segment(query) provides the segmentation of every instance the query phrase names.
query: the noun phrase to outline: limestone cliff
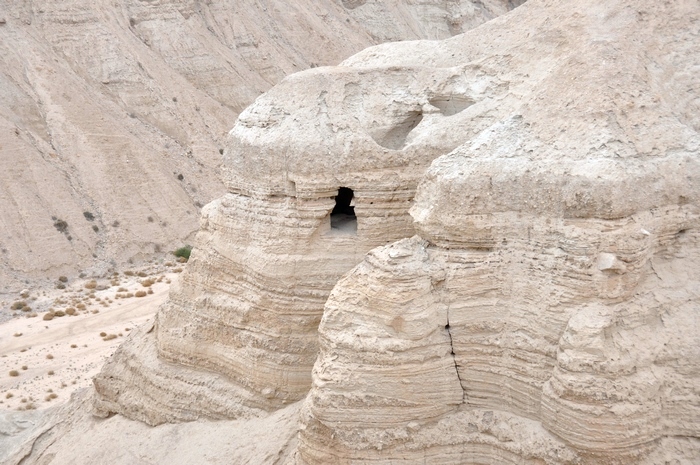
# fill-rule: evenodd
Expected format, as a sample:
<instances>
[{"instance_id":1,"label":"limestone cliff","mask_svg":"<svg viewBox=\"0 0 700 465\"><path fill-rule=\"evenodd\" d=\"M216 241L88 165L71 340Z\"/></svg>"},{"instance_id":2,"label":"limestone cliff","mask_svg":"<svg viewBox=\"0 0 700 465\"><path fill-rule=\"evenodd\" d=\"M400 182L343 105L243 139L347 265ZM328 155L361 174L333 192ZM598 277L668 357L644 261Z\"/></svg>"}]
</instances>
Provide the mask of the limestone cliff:
<instances>
[{"instance_id":1,"label":"limestone cliff","mask_svg":"<svg viewBox=\"0 0 700 465\"><path fill-rule=\"evenodd\" d=\"M532 0L510 13L451 40L391 44L370 48L335 67L309 70L287 78L241 114L226 143L224 174L228 193L204 208L192 261L153 324L133 334L95 380L95 413L159 424L150 437L158 438L174 421L235 418L261 432L276 415L284 418L263 463L325 464L396 463L473 464L694 464L700 460L700 104L700 79L695 71L700 50L700 11L696 2ZM32 464L49 456L70 464L64 445L38 441ZM297 442L287 438L297 411L301 421Z\"/></svg>"},{"instance_id":2,"label":"limestone cliff","mask_svg":"<svg viewBox=\"0 0 700 465\"><path fill-rule=\"evenodd\" d=\"M697 109L700 79L688 73L700 48L696 33L700 10L692 3L660 5L656 2L579 2L575 4L532 1L511 16L489 23L474 33L485 39L483 51L469 57L479 62L502 62L499 77L510 83L502 105L512 104L510 114L431 166L419 187L412 211L418 236L370 252L363 262L337 284L327 303L319 331L321 343L294 463L477 463L618 464L695 463L700 457L700 317L700 163ZM436 46L426 46L425 57L436 63L453 50L468 50L469 34ZM391 59L404 60L394 49L386 47L353 58Z\"/></svg>"},{"instance_id":3,"label":"limestone cliff","mask_svg":"<svg viewBox=\"0 0 700 465\"><path fill-rule=\"evenodd\" d=\"M96 379L96 413L116 412L152 423L207 417L228 418L274 409L302 398L311 384L311 367L317 351L316 330L326 298L335 282L371 247L414 234L406 209L426 165L442 152L453 154L432 164L412 215L429 252L421 269L404 249L412 266L393 270L380 253L339 285L327 305L314 386L308 398L306 424L297 459L320 464L342 457L349 460L395 459L404 449L435 450L438 462L464 446L480 455L494 446L493 410L499 410L498 421L539 432L517 438L497 456L549 461L571 462L609 452L625 461L677 433L660 428L665 414L649 415L651 398L659 405L676 405L675 394L664 397L657 382L645 398L636 391L649 380L653 356L634 355L598 368L587 354L603 357L612 348L587 348L592 331L651 332L661 312L647 300L654 288L679 305L674 293L697 288L693 273L671 290L650 281L653 262L686 241L693 252L698 205L698 121L690 95L698 90L698 81L685 71L697 45L686 31L697 12L692 6L621 5L584 3L572 9L558 3L533 2L466 35L441 42L420 42L371 48L336 67L311 70L289 77L244 111L229 136L224 165L229 194L206 207L191 264L159 315L153 331L129 342ZM342 188L352 189L352 227L333 227L333 211ZM469 422L481 417L472 439L437 433L444 419ZM692 372L673 371L671 383L685 386L697 384ZM235 403L227 404L204 394L213 385L216 393L235 392ZM603 379L622 379L622 392L608 392ZM373 277L372 265L390 277ZM157 393L139 396L143 384ZM688 334L677 336L682 347L688 346ZM633 347L617 347L616 353L634 352ZM532 449L532 441L547 443L543 449ZM605 413L615 405L628 413ZM631 31L650 30L643 40ZM425 426L426 438L411 440ZM655 346L638 349L656 355Z\"/></svg>"},{"instance_id":4,"label":"limestone cliff","mask_svg":"<svg viewBox=\"0 0 700 465\"><path fill-rule=\"evenodd\" d=\"M4 285L0 292L18 291L27 279L54 278L87 269L99 273L116 264L175 249L195 236L200 207L226 192L218 171L226 134L243 108L290 72L334 63L368 46L382 41L449 37L509 10L512 2L499 0L485 2L429 0L393 1L277 1L263 2L234 0L182 1L4 1L0 1L0 280Z\"/></svg>"}]
</instances>

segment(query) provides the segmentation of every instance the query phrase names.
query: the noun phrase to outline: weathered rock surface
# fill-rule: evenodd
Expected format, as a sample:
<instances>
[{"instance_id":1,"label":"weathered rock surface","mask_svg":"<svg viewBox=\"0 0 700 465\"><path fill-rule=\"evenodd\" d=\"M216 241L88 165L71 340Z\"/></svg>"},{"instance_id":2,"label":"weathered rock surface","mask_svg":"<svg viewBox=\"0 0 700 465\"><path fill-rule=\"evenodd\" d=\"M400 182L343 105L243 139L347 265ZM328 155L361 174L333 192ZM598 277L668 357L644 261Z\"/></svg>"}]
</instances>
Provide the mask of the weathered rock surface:
<instances>
[{"instance_id":1,"label":"weathered rock surface","mask_svg":"<svg viewBox=\"0 0 700 465\"><path fill-rule=\"evenodd\" d=\"M470 33L444 41L386 45L370 48L334 68L311 70L289 77L244 112L230 134L225 157L225 179L229 193L204 208L197 244L185 274L151 327L134 334L96 380L96 414L117 413L152 424L198 418L242 418L240 427L280 414L280 429L265 463L323 464L398 463L473 464L694 464L700 460L700 106L696 57L700 55L700 11L695 2L534 0ZM333 224L334 197L342 186L354 190L355 228ZM297 444L285 439L293 428L289 416L308 387ZM187 425L160 425L153 431L183 431ZM317 342L313 336L325 301ZM368 248L416 233L393 244Z\"/></svg>"},{"instance_id":2,"label":"weathered rock surface","mask_svg":"<svg viewBox=\"0 0 700 465\"><path fill-rule=\"evenodd\" d=\"M224 157L224 174L229 193L204 208L194 251L186 272L159 313L153 339L165 373L169 364L206 370L229 381L238 401L253 411L274 409L303 398L311 385L311 370L318 351L317 329L329 292L341 276L362 260L362 256L373 247L415 234L408 211L417 183L431 161L463 143L477 131L452 131L457 124L463 126L478 113L485 121L499 115L495 97L506 89L488 77L471 87L468 76L477 75L477 69L423 67L418 61L413 66L355 65L307 70L287 78L243 112L230 134ZM102 414L117 412L153 423L192 418L179 404L213 418L231 416L204 396L196 395L184 384L161 383L168 392L153 402L140 396L140 386L159 370L152 365L138 369L139 350L124 350L97 378L96 411ZM340 188L352 189L352 214L333 215ZM159 401L180 395L181 403Z\"/></svg>"},{"instance_id":3,"label":"weathered rock surface","mask_svg":"<svg viewBox=\"0 0 700 465\"><path fill-rule=\"evenodd\" d=\"M288 73L320 65L332 64L370 45L387 40L444 38L461 32L508 10L513 2L494 0L488 2L421 0L407 2L311 0L262 2L230 0L199 1L135 1L103 2L72 0L57 2L38 1L30 2L0 1L0 223L0 281L4 292L18 291L26 285L23 280L70 275L89 268L97 272L133 257L138 258L175 248L194 237L201 206L226 192L218 171L225 136L241 110Z\"/></svg>"},{"instance_id":4,"label":"weathered rock surface","mask_svg":"<svg viewBox=\"0 0 700 465\"><path fill-rule=\"evenodd\" d=\"M419 187L412 213L418 236L373 251L331 292L319 330L321 346L305 408L295 463L516 463L581 464L696 463L700 458L700 183L699 122L697 110L700 80L686 71L697 65L699 8L693 3L545 2L536 0L478 30L440 44L425 44L424 57L435 67L458 50L478 64L501 63L496 75L509 85L500 103L510 114L451 153L435 160ZM371 49L350 60L414 62L415 57L405 58L401 46ZM481 51L470 50L470 38L479 35Z\"/></svg>"}]
</instances>

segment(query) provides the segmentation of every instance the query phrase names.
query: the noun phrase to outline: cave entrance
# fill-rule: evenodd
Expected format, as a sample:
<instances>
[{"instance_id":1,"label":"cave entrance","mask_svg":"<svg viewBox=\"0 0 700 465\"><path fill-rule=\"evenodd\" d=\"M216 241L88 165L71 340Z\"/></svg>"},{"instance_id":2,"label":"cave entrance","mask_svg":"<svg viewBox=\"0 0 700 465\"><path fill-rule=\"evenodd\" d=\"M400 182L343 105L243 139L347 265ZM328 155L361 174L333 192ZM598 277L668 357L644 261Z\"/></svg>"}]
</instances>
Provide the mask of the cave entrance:
<instances>
[{"instance_id":1,"label":"cave entrance","mask_svg":"<svg viewBox=\"0 0 700 465\"><path fill-rule=\"evenodd\" d=\"M340 187L337 195L335 198L335 206L331 213L331 229L350 234L356 234L357 230L357 219L354 208L354 193L352 189L345 187Z\"/></svg>"}]
</instances>

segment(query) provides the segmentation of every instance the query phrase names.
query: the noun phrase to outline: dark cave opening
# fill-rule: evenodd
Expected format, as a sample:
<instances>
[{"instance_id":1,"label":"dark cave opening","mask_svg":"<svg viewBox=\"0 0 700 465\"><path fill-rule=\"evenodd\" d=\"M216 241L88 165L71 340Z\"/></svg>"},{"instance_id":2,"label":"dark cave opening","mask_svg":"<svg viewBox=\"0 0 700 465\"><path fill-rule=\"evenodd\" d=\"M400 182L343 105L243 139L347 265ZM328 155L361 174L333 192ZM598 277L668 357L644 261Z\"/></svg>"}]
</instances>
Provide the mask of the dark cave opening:
<instances>
[{"instance_id":1,"label":"dark cave opening","mask_svg":"<svg viewBox=\"0 0 700 465\"><path fill-rule=\"evenodd\" d=\"M349 233L356 233L357 229L357 217L356 217L353 203L354 193L352 189L345 187L339 187L338 194L335 198L335 206L331 213L331 229L338 230Z\"/></svg>"}]
</instances>

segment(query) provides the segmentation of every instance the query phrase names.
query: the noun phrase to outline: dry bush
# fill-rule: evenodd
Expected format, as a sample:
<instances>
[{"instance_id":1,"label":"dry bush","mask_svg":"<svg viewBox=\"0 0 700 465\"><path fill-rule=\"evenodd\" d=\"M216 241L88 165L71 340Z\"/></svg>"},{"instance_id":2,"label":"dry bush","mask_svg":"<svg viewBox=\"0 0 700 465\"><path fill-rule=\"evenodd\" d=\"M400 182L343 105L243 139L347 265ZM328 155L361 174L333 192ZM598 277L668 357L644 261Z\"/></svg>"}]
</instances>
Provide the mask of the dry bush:
<instances>
[{"instance_id":1,"label":"dry bush","mask_svg":"<svg viewBox=\"0 0 700 465\"><path fill-rule=\"evenodd\" d=\"M32 310L32 308L30 306L26 305L20 309L24 312L31 312Z\"/></svg>"},{"instance_id":2,"label":"dry bush","mask_svg":"<svg viewBox=\"0 0 700 465\"><path fill-rule=\"evenodd\" d=\"M80 310L84 310L86 309L86 305L83 303L78 303L77 305L76 303L76 308Z\"/></svg>"},{"instance_id":3,"label":"dry bush","mask_svg":"<svg viewBox=\"0 0 700 465\"><path fill-rule=\"evenodd\" d=\"M51 354L47 354L46 357L48 359L52 359L55 357Z\"/></svg>"},{"instance_id":4,"label":"dry bush","mask_svg":"<svg viewBox=\"0 0 700 465\"><path fill-rule=\"evenodd\" d=\"M75 308L71 307L70 307L66 309L65 312L67 315L72 316L76 315L77 312Z\"/></svg>"},{"instance_id":5,"label":"dry bush","mask_svg":"<svg viewBox=\"0 0 700 465\"><path fill-rule=\"evenodd\" d=\"M144 287L149 287L153 285L155 281L153 279L149 278L142 281L141 284Z\"/></svg>"},{"instance_id":6,"label":"dry bush","mask_svg":"<svg viewBox=\"0 0 700 465\"><path fill-rule=\"evenodd\" d=\"M148 288L148 289L147 293L149 294L153 294L154 292L152 288Z\"/></svg>"},{"instance_id":7,"label":"dry bush","mask_svg":"<svg viewBox=\"0 0 700 465\"><path fill-rule=\"evenodd\" d=\"M110 334L103 337L103 341L108 341L117 338L117 335L115 334Z\"/></svg>"},{"instance_id":8,"label":"dry bush","mask_svg":"<svg viewBox=\"0 0 700 465\"><path fill-rule=\"evenodd\" d=\"M55 313L51 312L44 314L43 319L43 320L48 321L52 320L55 316Z\"/></svg>"},{"instance_id":9,"label":"dry bush","mask_svg":"<svg viewBox=\"0 0 700 465\"><path fill-rule=\"evenodd\" d=\"M71 343L70 348L77 348L77 345L76 344L72 344Z\"/></svg>"},{"instance_id":10,"label":"dry bush","mask_svg":"<svg viewBox=\"0 0 700 465\"><path fill-rule=\"evenodd\" d=\"M54 316L57 317L61 317L65 316L66 313L65 312L61 310L58 310L54 312Z\"/></svg>"},{"instance_id":11,"label":"dry bush","mask_svg":"<svg viewBox=\"0 0 700 465\"><path fill-rule=\"evenodd\" d=\"M13 393L9 392L8 392L5 397L7 399L9 399L13 397L14 396Z\"/></svg>"},{"instance_id":12,"label":"dry bush","mask_svg":"<svg viewBox=\"0 0 700 465\"><path fill-rule=\"evenodd\" d=\"M28 370L28 366L24 365L20 368L24 371Z\"/></svg>"},{"instance_id":13,"label":"dry bush","mask_svg":"<svg viewBox=\"0 0 700 465\"><path fill-rule=\"evenodd\" d=\"M97 286L97 282L94 280L92 280L88 282L83 286L87 289L95 289Z\"/></svg>"},{"instance_id":14,"label":"dry bush","mask_svg":"<svg viewBox=\"0 0 700 465\"><path fill-rule=\"evenodd\" d=\"M51 376L53 376L55 374L54 370L50 370L49 372L48 370L48 375Z\"/></svg>"},{"instance_id":15,"label":"dry bush","mask_svg":"<svg viewBox=\"0 0 700 465\"><path fill-rule=\"evenodd\" d=\"M14 377L20 376L19 375L19 371L15 370L11 370L10 372L9 370L9 376Z\"/></svg>"},{"instance_id":16,"label":"dry bush","mask_svg":"<svg viewBox=\"0 0 700 465\"><path fill-rule=\"evenodd\" d=\"M19 310L26 306L28 304L24 301L17 301L13 303L11 307L11 310Z\"/></svg>"},{"instance_id":17,"label":"dry bush","mask_svg":"<svg viewBox=\"0 0 700 465\"><path fill-rule=\"evenodd\" d=\"M147 294L147 292L143 291L137 291L135 294L136 297L145 297Z\"/></svg>"},{"instance_id":18,"label":"dry bush","mask_svg":"<svg viewBox=\"0 0 700 465\"><path fill-rule=\"evenodd\" d=\"M140 277L146 277L148 276L147 273L143 272L144 271L140 271L136 274Z\"/></svg>"},{"instance_id":19,"label":"dry bush","mask_svg":"<svg viewBox=\"0 0 700 465\"><path fill-rule=\"evenodd\" d=\"M14 333L13 337L14 336L15 337L19 337L23 335L23 333Z\"/></svg>"},{"instance_id":20,"label":"dry bush","mask_svg":"<svg viewBox=\"0 0 700 465\"><path fill-rule=\"evenodd\" d=\"M126 270L128 271L124 271L124 275L129 276L133 276L134 274L134 272L130 270Z\"/></svg>"},{"instance_id":21,"label":"dry bush","mask_svg":"<svg viewBox=\"0 0 700 465\"><path fill-rule=\"evenodd\" d=\"M104 337L108 335L107 334L106 332L100 332L100 337Z\"/></svg>"},{"instance_id":22,"label":"dry bush","mask_svg":"<svg viewBox=\"0 0 700 465\"><path fill-rule=\"evenodd\" d=\"M134 297L134 294L132 293L128 293L123 297L127 298L131 298Z\"/></svg>"},{"instance_id":23,"label":"dry bush","mask_svg":"<svg viewBox=\"0 0 700 465\"><path fill-rule=\"evenodd\" d=\"M66 276L60 276L58 279L60 282L65 283L69 280L68 279Z\"/></svg>"}]
</instances>

